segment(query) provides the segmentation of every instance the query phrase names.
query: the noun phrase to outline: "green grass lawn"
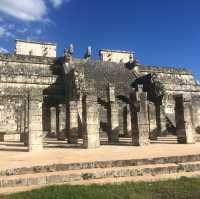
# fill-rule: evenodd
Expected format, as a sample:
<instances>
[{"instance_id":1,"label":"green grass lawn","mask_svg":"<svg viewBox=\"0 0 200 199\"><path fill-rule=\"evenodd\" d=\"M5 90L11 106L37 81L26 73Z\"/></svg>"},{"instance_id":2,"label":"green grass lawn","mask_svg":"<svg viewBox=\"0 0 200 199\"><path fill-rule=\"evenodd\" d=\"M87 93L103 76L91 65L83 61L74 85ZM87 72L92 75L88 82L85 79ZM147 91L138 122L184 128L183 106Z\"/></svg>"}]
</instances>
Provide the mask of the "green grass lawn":
<instances>
[{"instance_id":1,"label":"green grass lawn","mask_svg":"<svg viewBox=\"0 0 200 199\"><path fill-rule=\"evenodd\" d=\"M127 183L108 185L101 185L79 186L71 186L67 185L59 186L52 186L45 188L28 192L21 193L5 196L0 197L2 199L66 199L126 199L200 199L200 179L198 178L189 179L184 177L178 180L163 181L159 182L143 183Z\"/></svg>"}]
</instances>

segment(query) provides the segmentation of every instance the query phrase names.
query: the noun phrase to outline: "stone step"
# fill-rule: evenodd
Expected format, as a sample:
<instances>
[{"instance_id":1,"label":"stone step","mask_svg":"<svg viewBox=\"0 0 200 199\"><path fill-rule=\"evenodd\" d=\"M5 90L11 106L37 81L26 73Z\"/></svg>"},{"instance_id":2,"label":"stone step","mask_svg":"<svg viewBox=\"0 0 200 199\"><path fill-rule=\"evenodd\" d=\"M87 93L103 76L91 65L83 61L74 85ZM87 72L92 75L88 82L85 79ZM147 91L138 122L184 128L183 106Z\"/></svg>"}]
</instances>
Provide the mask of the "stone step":
<instances>
[{"instance_id":1,"label":"stone step","mask_svg":"<svg viewBox=\"0 0 200 199\"><path fill-rule=\"evenodd\" d=\"M174 174L182 172L189 172L200 171L200 161L195 162L176 163L162 164L157 164L134 166L121 167L103 168L98 168L86 169L74 170L55 172L40 173L34 174L29 174L9 176L4 176L0 177L0 188L13 187L23 186L42 185L48 185L60 183L70 183L78 181L85 181L98 179L117 178L128 177L149 176L153 176L160 175L169 174L173 173Z\"/></svg>"},{"instance_id":2,"label":"stone step","mask_svg":"<svg viewBox=\"0 0 200 199\"><path fill-rule=\"evenodd\" d=\"M164 137L157 137L157 140L177 140L178 139L177 136L168 136Z\"/></svg>"},{"instance_id":3,"label":"stone step","mask_svg":"<svg viewBox=\"0 0 200 199\"><path fill-rule=\"evenodd\" d=\"M75 170L55 172L42 173L11 176L4 176L0 178L0 188L7 187L25 186L34 185L40 185L60 183L70 182L77 181L94 179L109 178L123 177L134 176L142 176L148 174L153 175L167 173L174 173L178 172L178 165L174 164L167 164L163 165L158 164L158 165L133 166L128 167L108 168L101 168L89 169Z\"/></svg>"},{"instance_id":4,"label":"stone step","mask_svg":"<svg viewBox=\"0 0 200 199\"><path fill-rule=\"evenodd\" d=\"M100 161L88 162L70 163L66 163L46 165L42 165L26 167L17 168L13 168L2 170L0 170L0 177L3 176L11 176L15 175L34 174L40 173L55 172L63 171L78 170L84 169L103 168L109 168L120 167L135 166L152 165L159 164L163 164L176 163L174 164L180 163L195 162L200 161L200 154L196 154L192 155L177 156L161 157L152 158L138 159L117 160Z\"/></svg>"},{"instance_id":5,"label":"stone step","mask_svg":"<svg viewBox=\"0 0 200 199\"><path fill-rule=\"evenodd\" d=\"M162 138L157 138L157 140L166 140L171 141L169 140L173 141L176 140L177 141L179 139L175 138L169 138L165 137L167 138L164 137Z\"/></svg>"},{"instance_id":6,"label":"stone step","mask_svg":"<svg viewBox=\"0 0 200 199\"><path fill-rule=\"evenodd\" d=\"M157 181L172 180L177 179L181 177L187 177L189 178L200 177L200 171L196 171L192 172L184 172L165 174L160 174L152 176L153 175L137 176L122 177L114 178L110 178L94 179L77 181L62 183L51 184L54 185L61 185L65 184L70 185L82 185L101 184L108 184L128 182L150 182ZM44 188L50 185L44 184L46 185L32 185L26 186L8 187L0 188L0 196L14 193L30 191L35 189L39 189Z\"/></svg>"},{"instance_id":7,"label":"stone step","mask_svg":"<svg viewBox=\"0 0 200 199\"><path fill-rule=\"evenodd\" d=\"M169 136L161 137L157 137L157 139L156 140L152 140L151 143L153 144L157 143L162 144L177 144L178 142L177 136L171 135L167 135Z\"/></svg>"}]
</instances>

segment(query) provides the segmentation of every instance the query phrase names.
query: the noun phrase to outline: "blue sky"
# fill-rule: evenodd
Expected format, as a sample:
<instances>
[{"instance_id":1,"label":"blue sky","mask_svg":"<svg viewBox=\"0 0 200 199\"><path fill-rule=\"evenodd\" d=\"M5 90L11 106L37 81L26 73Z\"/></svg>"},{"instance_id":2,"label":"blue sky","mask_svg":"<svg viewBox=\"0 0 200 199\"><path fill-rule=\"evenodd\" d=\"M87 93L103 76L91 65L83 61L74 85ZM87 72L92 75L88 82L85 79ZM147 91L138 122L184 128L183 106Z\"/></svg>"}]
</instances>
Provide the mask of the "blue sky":
<instances>
[{"instance_id":1,"label":"blue sky","mask_svg":"<svg viewBox=\"0 0 200 199\"><path fill-rule=\"evenodd\" d=\"M54 42L58 43L58 55L62 55L64 48L73 43L75 47L75 56L79 57L83 57L85 49L90 45L93 49L94 58L97 58L98 50L104 48L127 50L135 51L137 57L141 63L157 65L182 67L186 67L192 70L198 79L200 78L200 1L198 0L103 0L10 0L0 0L0 49L5 49L12 52L15 44L14 39L18 38L25 39Z\"/></svg>"}]
</instances>

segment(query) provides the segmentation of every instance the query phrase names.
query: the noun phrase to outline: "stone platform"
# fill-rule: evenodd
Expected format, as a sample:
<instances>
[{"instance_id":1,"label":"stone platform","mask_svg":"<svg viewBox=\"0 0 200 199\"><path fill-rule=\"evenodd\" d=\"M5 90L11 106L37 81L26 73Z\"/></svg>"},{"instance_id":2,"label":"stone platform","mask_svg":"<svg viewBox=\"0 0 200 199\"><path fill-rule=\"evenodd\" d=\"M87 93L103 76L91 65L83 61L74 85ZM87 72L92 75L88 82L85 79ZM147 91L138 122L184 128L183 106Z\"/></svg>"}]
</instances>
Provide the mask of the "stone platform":
<instances>
[{"instance_id":1,"label":"stone platform","mask_svg":"<svg viewBox=\"0 0 200 199\"><path fill-rule=\"evenodd\" d=\"M170 144L156 143L154 142L148 146L136 147L138 146L131 146L128 139L122 139L121 145L101 145L100 148L94 149L87 149L81 148L82 140L79 140L79 145L67 144L66 145L67 141L58 141L54 139L48 139L45 143L45 149L39 152L27 152L27 148L21 143L17 142L0 142L0 155L1 159L0 164L0 170L4 169L21 167L25 167L39 165L45 165L63 163L74 163L99 161L116 160L139 159L152 158L159 157L180 156L187 155L200 154L200 143L192 144L177 144L173 142Z\"/></svg>"},{"instance_id":2,"label":"stone platform","mask_svg":"<svg viewBox=\"0 0 200 199\"><path fill-rule=\"evenodd\" d=\"M109 183L127 181L136 181L140 180L144 181L174 178L184 176L192 177L196 176L200 176L200 143L188 145L182 144L176 144L172 142L172 144L152 144L148 146L136 147L128 145L130 143L128 139L121 139L121 146L113 145L114 146L104 145L97 149L85 149L81 148L82 141L80 139L78 145L72 145L66 144L66 141L58 141L51 139L53 140L46 140L44 150L40 152L27 152L27 148L22 145L22 144L14 142L0 143L0 154L1 158L0 165L0 193L9 193L15 191L29 190L33 188L54 184L66 183L75 184L104 183Z\"/></svg>"}]
</instances>

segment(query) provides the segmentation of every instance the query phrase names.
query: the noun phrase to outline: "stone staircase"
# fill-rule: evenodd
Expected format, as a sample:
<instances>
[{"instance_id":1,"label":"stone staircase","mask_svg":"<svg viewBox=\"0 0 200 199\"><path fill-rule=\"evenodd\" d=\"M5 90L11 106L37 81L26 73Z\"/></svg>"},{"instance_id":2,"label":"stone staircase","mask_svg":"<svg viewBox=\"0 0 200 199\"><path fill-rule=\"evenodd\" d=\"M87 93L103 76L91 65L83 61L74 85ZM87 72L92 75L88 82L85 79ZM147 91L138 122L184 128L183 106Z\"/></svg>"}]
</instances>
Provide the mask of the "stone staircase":
<instances>
[{"instance_id":1,"label":"stone staircase","mask_svg":"<svg viewBox=\"0 0 200 199\"><path fill-rule=\"evenodd\" d=\"M145 159L138 159L120 160L106 161L86 162L80 163L60 164L56 164L40 166L25 167L21 168L9 169L0 171L0 194L5 192L5 190L14 190L23 191L22 187L43 186L55 184L66 183L86 184L90 182L92 183L96 181L100 183L105 182L114 182L118 179L121 179L118 181L127 181L126 178L131 178L131 181L141 176L143 181L150 176L150 177L159 179L166 175L174 177L175 175L184 176L189 173L198 172L200 173L200 154L198 155L176 156Z\"/></svg>"},{"instance_id":2,"label":"stone staircase","mask_svg":"<svg viewBox=\"0 0 200 199\"><path fill-rule=\"evenodd\" d=\"M162 144L177 144L178 143L177 136L173 135L166 135L168 136L158 137L157 136L157 140L152 140L151 143L153 144L157 143Z\"/></svg>"}]
</instances>

